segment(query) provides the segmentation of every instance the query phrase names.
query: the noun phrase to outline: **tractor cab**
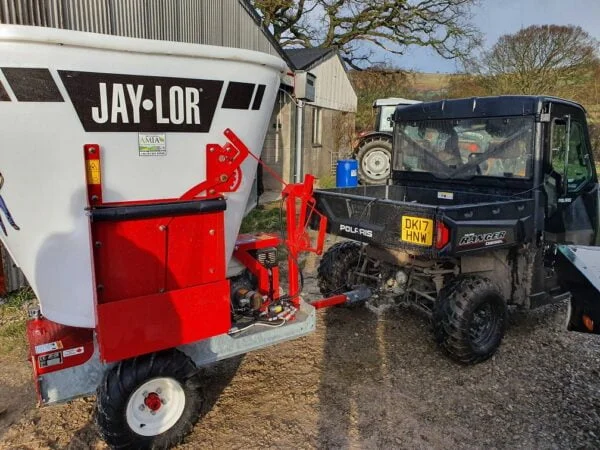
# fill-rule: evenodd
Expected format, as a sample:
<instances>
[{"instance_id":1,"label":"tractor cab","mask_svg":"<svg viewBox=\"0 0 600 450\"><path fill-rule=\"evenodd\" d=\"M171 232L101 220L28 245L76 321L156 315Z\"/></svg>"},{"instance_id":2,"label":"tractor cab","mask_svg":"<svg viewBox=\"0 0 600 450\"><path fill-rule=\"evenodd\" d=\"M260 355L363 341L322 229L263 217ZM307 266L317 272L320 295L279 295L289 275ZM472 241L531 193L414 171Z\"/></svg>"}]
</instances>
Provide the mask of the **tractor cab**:
<instances>
[{"instance_id":1,"label":"tractor cab","mask_svg":"<svg viewBox=\"0 0 600 450\"><path fill-rule=\"evenodd\" d=\"M376 119L375 123L376 131L382 131L391 133L393 129L393 116L396 108L421 103L420 101L394 97L390 98L384 98L375 100L373 104L373 109L376 115Z\"/></svg>"}]
</instances>

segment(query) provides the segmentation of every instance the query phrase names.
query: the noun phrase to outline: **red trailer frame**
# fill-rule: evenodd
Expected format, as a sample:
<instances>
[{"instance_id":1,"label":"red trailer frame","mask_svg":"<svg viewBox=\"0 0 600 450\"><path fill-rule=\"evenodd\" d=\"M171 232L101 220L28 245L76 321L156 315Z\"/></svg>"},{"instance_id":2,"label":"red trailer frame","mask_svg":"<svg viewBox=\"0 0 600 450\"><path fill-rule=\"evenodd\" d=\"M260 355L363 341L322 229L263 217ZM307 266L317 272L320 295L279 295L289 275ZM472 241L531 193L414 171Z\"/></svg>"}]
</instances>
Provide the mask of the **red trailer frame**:
<instances>
[{"instance_id":1,"label":"red trailer frame","mask_svg":"<svg viewBox=\"0 0 600 450\"><path fill-rule=\"evenodd\" d=\"M41 403L52 403L92 392L108 368L117 362L171 348L180 348L199 366L309 333L315 328L314 309L342 303L349 299L342 295L308 304L301 300L298 258L302 252L322 253L328 220L315 209L313 195L314 176L307 175L303 183L285 185L282 191L287 221L285 237L266 233L239 235L233 255L257 279L257 290L264 300L260 311L268 312L270 306L281 301L278 265L266 267L257 257L257 251L284 246L287 250L288 291L284 296L290 307L277 317L284 320L286 326L270 329L252 330L233 336L230 305L232 295L226 274L224 213L226 206L226 193L238 190L242 177L241 163L249 156L256 158L230 129L224 131L226 145L212 144L207 145L207 180L189 189L182 197L139 202L105 203L102 197L102 153L100 144L84 145L85 170L87 178L91 240L96 288L96 326L94 330L77 328L56 324L35 313L27 328L31 360ZM308 223L318 223L318 231L311 241Z\"/></svg>"}]
</instances>

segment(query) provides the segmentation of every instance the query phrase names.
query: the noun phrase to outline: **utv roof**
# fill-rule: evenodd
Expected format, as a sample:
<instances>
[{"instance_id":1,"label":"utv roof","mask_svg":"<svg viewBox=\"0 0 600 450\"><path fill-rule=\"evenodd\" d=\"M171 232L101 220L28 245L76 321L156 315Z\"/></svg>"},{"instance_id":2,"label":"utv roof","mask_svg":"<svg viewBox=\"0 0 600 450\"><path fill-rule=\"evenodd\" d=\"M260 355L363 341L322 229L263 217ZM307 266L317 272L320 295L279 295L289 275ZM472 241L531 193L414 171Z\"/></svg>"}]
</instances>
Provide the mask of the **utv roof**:
<instances>
[{"instance_id":1,"label":"utv roof","mask_svg":"<svg viewBox=\"0 0 600 450\"><path fill-rule=\"evenodd\" d=\"M391 97L393 98L383 98L375 100L372 107L385 106L392 106L401 104L402 105L409 105L421 103L421 101L402 98L397 98Z\"/></svg>"},{"instance_id":2,"label":"utv roof","mask_svg":"<svg viewBox=\"0 0 600 450\"><path fill-rule=\"evenodd\" d=\"M531 115L540 113L543 102L559 103L585 110L580 104L560 98L547 96L498 96L494 97L479 97L445 100L423 103L397 108L394 114L394 121L441 119L458 119L462 118Z\"/></svg>"}]
</instances>

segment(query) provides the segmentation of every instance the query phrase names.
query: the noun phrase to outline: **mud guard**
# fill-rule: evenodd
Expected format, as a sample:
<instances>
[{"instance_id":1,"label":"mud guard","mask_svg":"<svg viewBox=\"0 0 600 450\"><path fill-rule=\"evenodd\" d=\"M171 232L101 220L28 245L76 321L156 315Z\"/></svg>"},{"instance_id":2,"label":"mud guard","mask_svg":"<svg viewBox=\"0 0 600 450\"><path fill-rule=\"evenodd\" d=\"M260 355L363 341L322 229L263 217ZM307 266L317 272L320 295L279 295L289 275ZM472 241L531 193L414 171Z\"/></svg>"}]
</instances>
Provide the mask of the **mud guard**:
<instances>
[{"instance_id":1,"label":"mud guard","mask_svg":"<svg viewBox=\"0 0 600 450\"><path fill-rule=\"evenodd\" d=\"M571 291L571 298L567 326L569 330L589 333L600 334L600 247L596 247L572 245L562 245L558 247L556 264L561 283Z\"/></svg>"}]
</instances>

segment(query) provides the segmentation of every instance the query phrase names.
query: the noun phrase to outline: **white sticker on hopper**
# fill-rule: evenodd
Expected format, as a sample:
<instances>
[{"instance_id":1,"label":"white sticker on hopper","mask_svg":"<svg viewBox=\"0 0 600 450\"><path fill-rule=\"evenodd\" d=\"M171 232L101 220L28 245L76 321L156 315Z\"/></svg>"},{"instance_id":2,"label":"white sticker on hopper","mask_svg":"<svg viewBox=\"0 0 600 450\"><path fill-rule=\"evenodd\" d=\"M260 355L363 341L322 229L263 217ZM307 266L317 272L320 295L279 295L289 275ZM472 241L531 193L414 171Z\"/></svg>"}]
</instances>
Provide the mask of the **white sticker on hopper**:
<instances>
[{"instance_id":1,"label":"white sticker on hopper","mask_svg":"<svg viewBox=\"0 0 600 450\"><path fill-rule=\"evenodd\" d=\"M62 348L62 344L60 341L56 341L50 343L42 344L35 346L35 354L39 354L48 352L60 349Z\"/></svg>"},{"instance_id":2,"label":"white sticker on hopper","mask_svg":"<svg viewBox=\"0 0 600 450\"><path fill-rule=\"evenodd\" d=\"M357 176L357 170L351 170L351 176L353 177Z\"/></svg>"},{"instance_id":3,"label":"white sticker on hopper","mask_svg":"<svg viewBox=\"0 0 600 450\"><path fill-rule=\"evenodd\" d=\"M66 350L63 351L63 355L65 358L68 357L78 355L83 353L84 352L84 348L83 346L75 348Z\"/></svg>"},{"instance_id":4,"label":"white sticker on hopper","mask_svg":"<svg viewBox=\"0 0 600 450\"><path fill-rule=\"evenodd\" d=\"M166 146L166 134L153 134L139 133L138 138L139 156L162 156L167 154Z\"/></svg>"}]
</instances>

